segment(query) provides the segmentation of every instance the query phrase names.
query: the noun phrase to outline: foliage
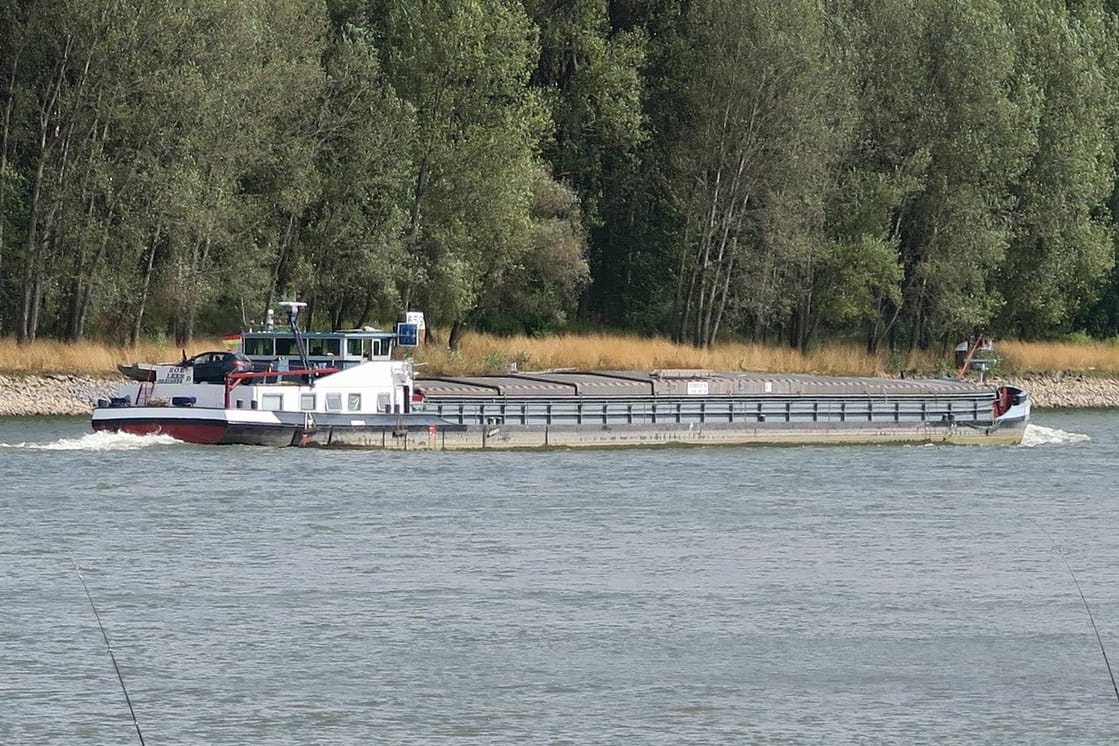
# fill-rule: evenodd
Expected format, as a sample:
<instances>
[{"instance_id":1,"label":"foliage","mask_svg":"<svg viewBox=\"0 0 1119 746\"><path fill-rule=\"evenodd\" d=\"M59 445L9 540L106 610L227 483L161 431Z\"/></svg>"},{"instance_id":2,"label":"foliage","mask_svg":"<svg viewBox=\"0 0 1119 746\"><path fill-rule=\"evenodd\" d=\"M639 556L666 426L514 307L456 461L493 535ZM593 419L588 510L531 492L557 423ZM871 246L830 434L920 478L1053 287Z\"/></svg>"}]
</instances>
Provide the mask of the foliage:
<instances>
[{"instance_id":1,"label":"foliage","mask_svg":"<svg viewBox=\"0 0 1119 746\"><path fill-rule=\"evenodd\" d=\"M1043 0L690 0L461 0L187 0L43 1L0 3L0 332L28 344L40 337L127 343L162 336L178 345L259 317L278 299L296 296L310 304L312 324L331 326L391 321L402 309L422 309L456 346L471 327L553 336L573 324L662 333L703 348L731 336L786 344L801 354L836 340L859 339L870 355L943 349L973 332L1044 340L1080 328L1101 339L1119 334L1119 271L1115 266L1119 135L1119 24L1114 3Z\"/></svg>"}]
</instances>

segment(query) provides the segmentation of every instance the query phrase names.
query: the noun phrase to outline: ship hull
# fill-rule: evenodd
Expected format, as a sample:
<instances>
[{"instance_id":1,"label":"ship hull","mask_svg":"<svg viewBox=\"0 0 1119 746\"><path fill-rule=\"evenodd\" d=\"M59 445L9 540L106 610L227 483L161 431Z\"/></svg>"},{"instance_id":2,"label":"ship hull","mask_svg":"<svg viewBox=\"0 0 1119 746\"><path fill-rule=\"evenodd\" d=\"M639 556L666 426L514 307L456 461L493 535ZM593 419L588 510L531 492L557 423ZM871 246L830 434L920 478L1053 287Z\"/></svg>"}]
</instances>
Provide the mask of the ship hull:
<instances>
[{"instance_id":1,"label":"ship hull","mask_svg":"<svg viewBox=\"0 0 1119 746\"><path fill-rule=\"evenodd\" d=\"M774 445L908 443L1012 444L1021 441L1030 413L1029 393L1013 387L986 387L954 381L839 378L722 373L542 373L496 376L411 379L406 368L394 369L373 363L322 376L312 385L257 383L253 372L224 386L156 381L123 388L118 397L100 402L91 419L94 429L139 434L162 433L190 443L347 448L454 450L465 449L593 448L669 445ZM384 379L380 387L370 381L379 375Z\"/></svg>"},{"instance_id":2,"label":"ship hull","mask_svg":"<svg viewBox=\"0 0 1119 746\"><path fill-rule=\"evenodd\" d=\"M553 425L541 424L508 424L466 425L422 414L366 418L356 421L323 417L281 416L238 418L235 411L198 409L180 410L163 407L134 407L94 411L93 429L143 435L164 434L188 443L211 445L249 445L402 450L452 450L734 445L923 444L995 445L1020 443L1026 424L1025 420L992 422L984 425L946 421L907 423L856 422L799 422L616 424Z\"/></svg>"}]
</instances>

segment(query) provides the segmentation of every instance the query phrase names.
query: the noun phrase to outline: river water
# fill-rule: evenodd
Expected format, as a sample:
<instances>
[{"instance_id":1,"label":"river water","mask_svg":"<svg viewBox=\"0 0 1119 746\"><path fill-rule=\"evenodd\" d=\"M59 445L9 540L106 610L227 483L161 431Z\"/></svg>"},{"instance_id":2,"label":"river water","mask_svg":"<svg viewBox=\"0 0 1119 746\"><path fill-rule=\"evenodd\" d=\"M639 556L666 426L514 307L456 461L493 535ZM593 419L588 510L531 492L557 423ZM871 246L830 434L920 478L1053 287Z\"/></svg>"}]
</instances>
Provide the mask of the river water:
<instances>
[{"instance_id":1,"label":"river water","mask_svg":"<svg viewBox=\"0 0 1119 746\"><path fill-rule=\"evenodd\" d=\"M138 744L120 682L73 563L81 565L147 744L577 743L1111 743L1119 729L1119 703L1091 623L1119 665L1119 492L1116 488L1119 411L1040 411L1022 447L904 447L689 448L576 452L382 453L187 446L163 439L89 433L85 419L0 419L0 744Z\"/></svg>"}]
</instances>

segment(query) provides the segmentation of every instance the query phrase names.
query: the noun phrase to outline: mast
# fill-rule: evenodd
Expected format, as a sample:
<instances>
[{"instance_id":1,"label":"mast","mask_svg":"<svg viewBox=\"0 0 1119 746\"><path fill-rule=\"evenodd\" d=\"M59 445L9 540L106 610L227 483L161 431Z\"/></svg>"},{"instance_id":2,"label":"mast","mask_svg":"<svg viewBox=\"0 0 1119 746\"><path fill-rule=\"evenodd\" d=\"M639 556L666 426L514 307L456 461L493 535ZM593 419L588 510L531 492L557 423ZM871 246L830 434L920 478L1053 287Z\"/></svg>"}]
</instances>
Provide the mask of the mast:
<instances>
[{"instance_id":1,"label":"mast","mask_svg":"<svg viewBox=\"0 0 1119 746\"><path fill-rule=\"evenodd\" d=\"M306 370L311 368L304 339L298 325L298 316L302 308L306 307L307 303L296 301L281 301L279 305L284 308L288 315L289 325L293 334L299 354L302 367Z\"/></svg>"}]
</instances>

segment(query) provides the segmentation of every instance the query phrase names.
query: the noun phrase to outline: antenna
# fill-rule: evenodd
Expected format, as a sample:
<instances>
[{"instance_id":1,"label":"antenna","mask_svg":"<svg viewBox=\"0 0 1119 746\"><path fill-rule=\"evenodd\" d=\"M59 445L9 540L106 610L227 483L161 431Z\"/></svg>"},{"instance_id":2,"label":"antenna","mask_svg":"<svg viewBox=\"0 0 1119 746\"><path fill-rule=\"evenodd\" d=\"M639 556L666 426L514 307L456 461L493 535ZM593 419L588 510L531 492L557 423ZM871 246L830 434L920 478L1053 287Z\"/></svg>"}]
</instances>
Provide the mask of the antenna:
<instances>
[{"instance_id":1,"label":"antenna","mask_svg":"<svg viewBox=\"0 0 1119 746\"><path fill-rule=\"evenodd\" d=\"M281 301L278 305L285 309L289 315L289 318L294 318L297 316L301 309L307 306L306 302L292 301Z\"/></svg>"},{"instance_id":2,"label":"antenna","mask_svg":"<svg viewBox=\"0 0 1119 746\"><path fill-rule=\"evenodd\" d=\"M308 358L305 344L300 330L298 324L298 317L301 310L307 306L306 302L292 301L282 301L278 304L287 312L289 320L289 324L296 342L297 348L299 352L301 363L304 369L310 369L310 364Z\"/></svg>"},{"instance_id":3,"label":"antenna","mask_svg":"<svg viewBox=\"0 0 1119 746\"><path fill-rule=\"evenodd\" d=\"M121 686L141 746L145 746L143 737L128 693L120 670L116 660L106 631L102 623L90 591L82 574L81 568L71 555L71 560L73 564L91 607L100 630L115 671Z\"/></svg>"}]
</instances>

